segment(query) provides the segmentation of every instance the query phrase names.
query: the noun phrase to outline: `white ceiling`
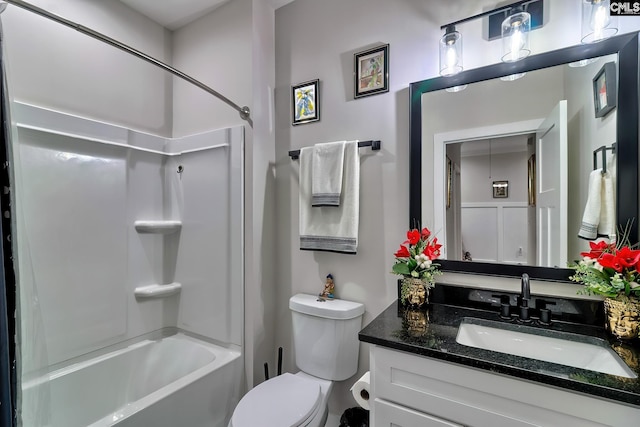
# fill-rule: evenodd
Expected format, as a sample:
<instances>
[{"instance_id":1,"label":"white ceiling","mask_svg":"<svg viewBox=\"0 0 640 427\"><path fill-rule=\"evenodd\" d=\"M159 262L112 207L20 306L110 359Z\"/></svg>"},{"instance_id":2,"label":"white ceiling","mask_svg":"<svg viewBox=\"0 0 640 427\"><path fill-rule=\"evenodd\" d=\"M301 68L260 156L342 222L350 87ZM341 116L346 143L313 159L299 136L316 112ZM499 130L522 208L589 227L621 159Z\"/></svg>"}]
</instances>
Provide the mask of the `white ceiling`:
<instances>
[{"instance_id":1,"label":"white ceiling","mask_svg":"<svg viewBox=\"0 0 640 427\"><path fill-rule=\"evenodd\" d=\"M175 30L211 12L220 6L232 0L119 0L124 4L148 17L163 26L171 30ZM273 5L274 9L281 7L293 1L294 0L260 0L266 1Z\"/></svg>"},{"instance_id":2,"label":"white ceiling","mask_svg":"<svg viewBox=\"0 0 640 427\"><path fill-rule=\"evenodd\" d=\"M477 141L470 141L461 144L461 157L488 155L495 154L501 154L527 151L527 135L518 135L514 136L510 136Z\"/></svg>"}]
</instances>

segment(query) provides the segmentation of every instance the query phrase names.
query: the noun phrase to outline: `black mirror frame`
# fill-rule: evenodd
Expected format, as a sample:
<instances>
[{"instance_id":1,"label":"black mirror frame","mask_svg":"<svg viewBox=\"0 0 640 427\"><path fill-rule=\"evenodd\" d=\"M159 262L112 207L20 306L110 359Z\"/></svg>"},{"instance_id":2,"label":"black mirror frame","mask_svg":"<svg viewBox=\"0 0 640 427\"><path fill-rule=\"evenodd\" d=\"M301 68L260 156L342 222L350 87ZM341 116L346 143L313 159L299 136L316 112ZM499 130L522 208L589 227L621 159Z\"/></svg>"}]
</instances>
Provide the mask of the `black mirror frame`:
<instances>
[{"instance_id":1,"label":"black mirror frame","mask_svg":"<svg viewBox=\"0 0 640 427\"><path fill-rule=\"evenodd\" d=\"M465 71L451 77L439 77L410 83L410 114L409 185L410 191L409 228L422 221L422 94L451 87L474 83L514 74L526 72L612 54L618 54L618 86L622 91L618 90L616 155L617 161L616 209L618 226L623 227L631 221L630 236L632 245L640 241L638 233L639 206L638 181L639 152L638 148L639 136L639 50L638 31L613 37L598 43L579 45L531 56L520 61L512 63L502 63ZM443 271L515 277L519 277L526 272L533 278L541 280L567 281L573 270L566 268L558 268L490 263L479 263L450 260L439 260Z\"/></svg>"}]
</instances>

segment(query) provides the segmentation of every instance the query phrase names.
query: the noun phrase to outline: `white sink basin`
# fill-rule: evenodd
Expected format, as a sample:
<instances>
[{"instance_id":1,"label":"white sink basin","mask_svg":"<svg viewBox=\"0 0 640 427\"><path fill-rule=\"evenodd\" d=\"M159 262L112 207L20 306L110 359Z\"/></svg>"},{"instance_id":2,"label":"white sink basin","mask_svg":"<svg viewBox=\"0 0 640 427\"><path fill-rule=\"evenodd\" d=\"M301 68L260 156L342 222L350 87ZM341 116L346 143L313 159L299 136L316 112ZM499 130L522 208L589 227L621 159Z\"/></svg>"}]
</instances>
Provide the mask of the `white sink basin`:
<instances>
[{"instance_id":1,"label":"white sink basin","mask_svg":"<svg viewBox=\"0 0 640 427\"><path fill-rule=\"evenodd\" d=\"M523 326L472 318L464 318L460 325L456 339L458 343L468 346L518 356L609 374L630 378L638 377L609 346L607 342L601 339L593 337L586 337L555 331L549 331ZM548 333L555 336L539 335L541 333Z\"/></svg>"}]
</instances>

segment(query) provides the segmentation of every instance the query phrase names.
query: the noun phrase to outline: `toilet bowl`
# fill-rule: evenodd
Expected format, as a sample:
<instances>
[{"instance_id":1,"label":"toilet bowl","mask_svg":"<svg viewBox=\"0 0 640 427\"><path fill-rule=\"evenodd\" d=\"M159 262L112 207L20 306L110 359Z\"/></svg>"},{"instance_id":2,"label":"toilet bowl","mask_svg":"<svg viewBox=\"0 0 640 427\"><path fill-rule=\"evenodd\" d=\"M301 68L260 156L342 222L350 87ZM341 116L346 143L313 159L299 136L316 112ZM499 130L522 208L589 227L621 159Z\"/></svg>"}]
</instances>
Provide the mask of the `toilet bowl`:
<instances>
[{"instance_id":1,"label":"toilet bowl","mask_svg":"<svg viewBox=\"0 0 640 427\"><path fill-rule=\"evenodd\" d=\"M298 294L290 298L289 305L292 312L293 336L296 366L302 370L295 374L287 373L271 378L252 389L243 397L234 410L229 427L324 427L328 415L327 402L334 381L346 380L357 372L359 349L358 333L360 329L364 306L360 303L337 299L326 301L314 295Z\"/></svg>"},{"instance_id":2,"label":"toilet bowl","mask_svg":"<svg viewBox=\"0 0 640 427\"><path fill-rule=\"evenodd\" d=\"M262 383L254 388L245 395L235 409L229 427L324 427L328 415L327 402L333 383L327 380L313 377L303 372L295 374L285 373Z\"/></svg>"}]
</instances>

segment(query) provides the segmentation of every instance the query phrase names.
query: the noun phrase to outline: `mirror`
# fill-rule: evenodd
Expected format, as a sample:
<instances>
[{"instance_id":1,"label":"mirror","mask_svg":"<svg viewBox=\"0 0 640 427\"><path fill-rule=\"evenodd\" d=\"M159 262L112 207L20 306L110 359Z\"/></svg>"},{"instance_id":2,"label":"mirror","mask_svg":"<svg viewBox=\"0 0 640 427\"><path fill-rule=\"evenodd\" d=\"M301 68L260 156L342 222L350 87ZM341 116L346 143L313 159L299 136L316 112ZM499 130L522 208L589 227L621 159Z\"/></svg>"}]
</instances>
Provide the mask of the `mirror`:
<instances>
[{"instance_id":1,"label":"mirror","mask_svg":"<svg viewBox=\"0 0 640 427\"><path fill-rule=\"evenodd\" d=\"M565 267L588 247L586 241L577 237L585 208L589 176L594 167L601 168L603 151L611 168L616 170L615 207L609 229L613 229L638 216L638 35L634 33L622 35L593 45L581 45L533 56L512 64L502 63L461 73L455 76L411 83L410 162L410 225L429 224L445 244L447 252L441 263L443 271L452 271L517 276L525 272L539 279L566 280L572 271ZM598 117L594 108L593 81L605 64L615 64L619 90L616 108ZM549 189L549 182L557 183L558 193L550 200L548 191L540 193L541 187ZM567 64L591 58L597 58L585 67L568 67ZM503 82L499 77L510 76L526 73L521 79ZM638 241L638 226L634 221L631 232L633 242ZM600 150L594 160L594 151L601 146L612 147L615 142L615 157L612 150ZM453 93L443 89L467 85L465 90ZM564 151L557 148L564 132ZM535 218L549 218L548 224ZM556 124L551 117L559 117Z\"/></svg>"}]
</instances>

